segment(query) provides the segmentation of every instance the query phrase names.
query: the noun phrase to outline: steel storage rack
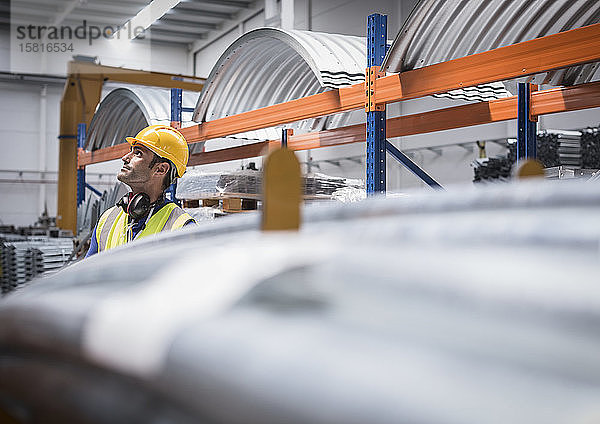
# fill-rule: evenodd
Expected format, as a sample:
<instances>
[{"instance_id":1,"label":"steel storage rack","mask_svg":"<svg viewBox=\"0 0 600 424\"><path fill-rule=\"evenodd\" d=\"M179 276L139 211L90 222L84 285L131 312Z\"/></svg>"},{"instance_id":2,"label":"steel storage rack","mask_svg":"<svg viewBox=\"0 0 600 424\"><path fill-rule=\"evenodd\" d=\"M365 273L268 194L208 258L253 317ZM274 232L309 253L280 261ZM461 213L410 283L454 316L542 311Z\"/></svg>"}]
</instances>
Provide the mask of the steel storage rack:
<instances>
[{"instance_id":1,"label":"steel storage rack","mask_svg":"<svg viewBox=\"0 0 600 424\"><path fill-rule=\"evenodd\" d=\"M371 133L361 124L289 136L288 149L303 150L361 142L374 143L369 149L378 150L377 155L367 156L367 181L379 182L367 190L372 193L385 191L385 167L375 168L385 157L381 153L386 150L432 187L439 187L438 183L386 139L515 119L519 126L519 158L535 157L535 119L540 115L600 107L600 82L587 82L571 86L540 90L533 84L520 84L519 95L386 119L383 110L386 104L433 95L494 82L531 77L556 70L580 66L600 61L600 22L590 25L453 59L412 70L385 75L375 63L381 63L382 49L381 43L372 50L369 44L367 77L365 82L323 92L294 100L228 116L180 129L190 144L226 136L334 114L364 107L379 120ZM192 166L260 156L268 146L279 146L280 139L191 154L188 166ZM128 145L122 144L93 152L79 151L77 163L80 167L121 157L127 149ZM378 38L385 40L385 16L376 14L369 17L368 44ZM374 179L374 171L381 177Z\"/></svg>"}]
</instances>

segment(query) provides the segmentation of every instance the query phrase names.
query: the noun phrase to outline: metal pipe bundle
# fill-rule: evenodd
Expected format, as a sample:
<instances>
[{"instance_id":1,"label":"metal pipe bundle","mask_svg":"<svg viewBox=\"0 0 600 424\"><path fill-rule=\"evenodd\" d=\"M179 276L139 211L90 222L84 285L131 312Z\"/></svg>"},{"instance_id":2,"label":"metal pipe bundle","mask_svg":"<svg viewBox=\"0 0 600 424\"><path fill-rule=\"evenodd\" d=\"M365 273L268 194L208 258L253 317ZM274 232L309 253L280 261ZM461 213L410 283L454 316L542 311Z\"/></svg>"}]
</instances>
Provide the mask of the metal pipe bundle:
<instances>
[{"instance_id":1,"label":"metal pipe bundle","mask_svg":"<svg viewBox=\"0 0 600 424\"><path fill-rule=\"evenodd\" d=\"M15 237L0 235L1 280L0 284L2 293L5 294L15 290L38 276L48 275L62 268L69 258L73 249L73 241L69 238L25 237L15 240Z\"/></svg>"}]
</instances>

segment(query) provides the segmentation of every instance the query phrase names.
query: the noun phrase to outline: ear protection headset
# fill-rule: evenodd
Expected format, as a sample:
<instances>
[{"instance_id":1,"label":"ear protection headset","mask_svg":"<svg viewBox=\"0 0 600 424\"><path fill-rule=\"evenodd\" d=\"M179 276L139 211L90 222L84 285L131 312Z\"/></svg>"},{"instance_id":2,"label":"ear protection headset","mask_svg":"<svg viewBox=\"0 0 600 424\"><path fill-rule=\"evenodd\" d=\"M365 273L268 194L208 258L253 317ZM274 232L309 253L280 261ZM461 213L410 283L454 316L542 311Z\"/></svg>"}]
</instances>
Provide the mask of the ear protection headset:
<instances>
[{"instance_id":1,"label":"ear protection headset","mask_svg":"<svg viewBox=\"0 0 600 424\"><path fill-rule=\"evenodd\" d=\"M130 192L122 197L117 203L117 207L118 206L122 207L125 212L132 218L135 220L141 219L147 216L150 211L152 204L149 197L146 193L141 192L134 195Z\"/></svg>"}]
</instances>

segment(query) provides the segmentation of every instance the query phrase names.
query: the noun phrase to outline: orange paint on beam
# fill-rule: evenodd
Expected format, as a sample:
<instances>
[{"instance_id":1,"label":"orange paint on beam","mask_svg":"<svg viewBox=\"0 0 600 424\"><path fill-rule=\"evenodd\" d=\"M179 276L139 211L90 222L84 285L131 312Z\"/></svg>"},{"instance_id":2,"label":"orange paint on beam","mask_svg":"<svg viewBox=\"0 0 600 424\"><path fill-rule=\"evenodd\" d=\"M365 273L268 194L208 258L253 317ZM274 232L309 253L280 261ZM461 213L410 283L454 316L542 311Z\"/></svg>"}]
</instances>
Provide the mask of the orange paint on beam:
<instances>
[{"instance_id":1,"label":"orange paint on beam","mask_svg":"<svg viewBox=\"0 0 600 424\"><path fill-rule=\"evenodd\" d=\"M561 112L579 110L589 108L600 107L600 81L564 88L558 88L536 92L532 93L532 115L542 115Z\"/></svg>"},{"instance_id":2,"label":"orange paint on beam","mask_svg":"<svg viewBox=\"0 0 600 424\"><path fill-rule=\"evenodd\" d=\"M87 165L119 159L127 153L130 149L130 145L127 143L123 143L117 145L93 151L85 151L80 149L78 153L78 167L82 167Z\"/></svg>"},{"instance_id":3,"label":"orange paint on beam","mask_svg":"<svg viewBox=\"0 0 600 424\"><path fill-rule=\"evenodd\" d=\"M514 96L508 98L476 103L405 116L388 120L386 133L389 138L433 132L464 127L478 125L517 118L517 98Z\"/></svg>"},{"instance_id":4,"label":"orange paint on beam","mask_svg":"<svg viewBox=\"0 0 600 424\"><path fill-rule=\"evenodd\" d=\"M600 23L507 46L441 63L381 78L375 81L375 103L386 103L420 97L481 84L510 79L592 62L600 61Z\"/></svg>"},{"instance_id":5,"label":"orange paint on beam","mask_svg":"<svg viewBox=\"0 0 600 424\"><path fill-rule=\"evenodd\" d=\"M269 142L265 141L266 142L261 142L217 150L198 153L190 155L188 166L192 166L223 162L261 156L269 146Z\"/></svg>"},{"instance_id":6,"label":"orange paint on beam","mask_svg":"<svg viewBox=\"0 0 600 424\"><path fill-rule=\"evenodd\" d=\"M211 121L205 122L199 125L180 129L188 142L198 142L254 130L272 127L278 125L319 116L331 114L346 110L355 109L364 105L364 86L362 83L338 90L332 90L283 103L258 109Z\"/></svg>"},{"instance_id":7,"label":"orange paint on beam","mask_svg":"<svg viewBox=\"0 0 600 424\"><path fill-rule=\"evenodd\" d=\"M517 118L517 96L443 109L388 119L386 136L389 138L419 134L503 121ZM532 94L532 109L535 115L548 114L595 107L600 107L600 81L571 87L539 91ZM292 136L288 139L288 148L292 150L304 150L366 141L364 123L341 128ZM279 140L272 141L202 153L192 155L190 159L195 164L205 164L259 156L268 144L278 145Z\"/></svg>"},{"instance_id":8,"label":"orange paint on beam","mask_svg":"<svg viewBox=\"0 0 600 424\"><path fill-rule=\"evenodd\" d=\"M415 98L481 84L534 74L600 60L600 23L520 43L414 70L375 79L375 99L377 104L388 103ZM337 90L332 90L322 93L207 122L182 130L189 142L197 142L253 130L261 129L305 119L323 116L363 107L365 103L365 86L363 82Z\"/></svg>"},{"instance_id":9,"label":"orange paint on beam","mask_svg":"<svg viewBox=\"0 0 600 424\"><path fill-rule=\"evenodd\" d=\"M458 128L513 119L517 118L517 97L513 97L459 106L389 119L387 123L387 137L390 138ZM600 107L600 81L577 86L532 92L532 109L534 116L596 107ZM303 150L365 141L365 132L364 123L341 128L291 136L288 140L288 148L292 150ZM221 162L260 156L268 145L279 145L280 139L258 143L190 155L190 166ZM93 152L79 151L79 166L121 158L128 150L128 144L121 144ZM187 139L190 133L197 131L198 126L180 129Z\"/></svg>"}]
</instances>

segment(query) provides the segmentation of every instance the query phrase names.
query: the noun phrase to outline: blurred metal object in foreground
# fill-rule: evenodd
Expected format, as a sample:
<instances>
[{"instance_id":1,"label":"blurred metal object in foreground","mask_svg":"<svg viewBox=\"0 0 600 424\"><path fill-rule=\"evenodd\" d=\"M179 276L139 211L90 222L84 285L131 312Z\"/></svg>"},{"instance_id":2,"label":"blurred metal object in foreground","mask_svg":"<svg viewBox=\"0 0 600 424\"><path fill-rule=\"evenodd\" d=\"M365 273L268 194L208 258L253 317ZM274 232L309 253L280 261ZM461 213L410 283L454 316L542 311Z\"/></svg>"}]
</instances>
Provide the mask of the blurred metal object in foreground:
<instances>
[{"instance_id":1,"label":"blurred metal object in foreground","mask_svg":"<svg viewBox=\"0 0 600 424\"><path fill-rule=\"evenodd\" d=\"M38 280L0 302L0 408L22 422L157 423L171 422L244 423L588 423L600 421L600 202L600 184L575 180L526 182L412 195L393 199L374 198L357 204L305 207L301 230L296 233L261 233L258 214L227 217L199 227L144 240L84 260L48 278Z\"/></svg>"}]
</instances>

